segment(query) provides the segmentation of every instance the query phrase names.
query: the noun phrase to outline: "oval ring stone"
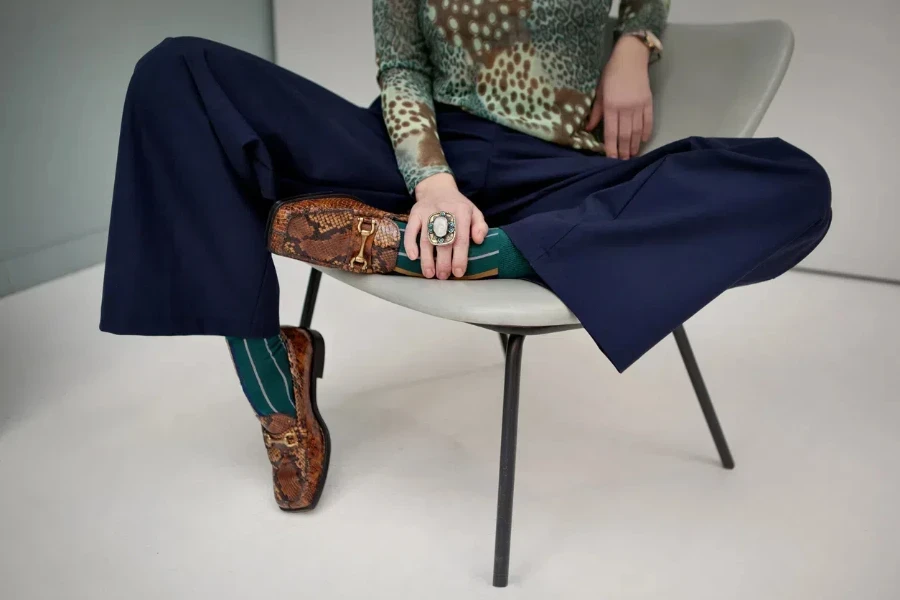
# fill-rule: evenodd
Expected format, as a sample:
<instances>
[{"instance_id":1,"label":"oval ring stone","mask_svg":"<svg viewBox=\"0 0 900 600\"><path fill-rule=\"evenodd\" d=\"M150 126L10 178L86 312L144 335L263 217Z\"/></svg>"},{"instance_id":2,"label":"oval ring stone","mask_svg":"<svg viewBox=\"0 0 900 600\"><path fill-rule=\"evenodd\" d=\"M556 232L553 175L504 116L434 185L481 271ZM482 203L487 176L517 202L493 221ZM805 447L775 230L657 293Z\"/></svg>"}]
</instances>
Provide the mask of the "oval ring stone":
<instances>
[{"instance_id":1,"label":"oval ring stone","mask_svg":"<svg viewBox=\"0 0 900 600\"><path fill-rule=\"evenodd\" d=\"M449 223L448 219L444 216L439 216L434 219L433 224L433 232L438 238L442 238L446 236L448 232L449 227Z\"/></svg>"}]
</instances>

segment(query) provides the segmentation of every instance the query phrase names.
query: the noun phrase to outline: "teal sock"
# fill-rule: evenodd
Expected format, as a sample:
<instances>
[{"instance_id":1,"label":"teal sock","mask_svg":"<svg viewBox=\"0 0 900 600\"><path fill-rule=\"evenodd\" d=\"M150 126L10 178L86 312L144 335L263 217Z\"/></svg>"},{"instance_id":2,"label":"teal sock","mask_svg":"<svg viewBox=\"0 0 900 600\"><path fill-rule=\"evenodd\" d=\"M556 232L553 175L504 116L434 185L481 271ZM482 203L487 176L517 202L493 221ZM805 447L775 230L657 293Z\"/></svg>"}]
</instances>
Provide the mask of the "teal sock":
<instances>
[{"instance_id":1,"label":"teal sock","mask_svg":"<svg viewBox=\"0 0 900 600\"><path fill-rule=\"evenodd\" d=\"M466 272L463 278L470 279L494 278L509 279L518 279L535 275L534 271L523 255L514 245L506 233L501 228L490 228L484 241L481 245L471 244L468 253L469 259ZM406 223L396 221L401 230L400 253L395 271L405 275L422 276L420 260L411 261L406 254L404 248L404 240Z\"/></svg>"},{"instance_id":2,"label":"teal sock","mask_svg":"<svg viewBox=\"0 0 900 600\"><path fill-rule=\"evenodd\" d=\"M284 343L280 335L267 338L226 338L242 388L254 411L260 416L279 414L296 415L290 366Z\"/></svg>"}]
</instances>

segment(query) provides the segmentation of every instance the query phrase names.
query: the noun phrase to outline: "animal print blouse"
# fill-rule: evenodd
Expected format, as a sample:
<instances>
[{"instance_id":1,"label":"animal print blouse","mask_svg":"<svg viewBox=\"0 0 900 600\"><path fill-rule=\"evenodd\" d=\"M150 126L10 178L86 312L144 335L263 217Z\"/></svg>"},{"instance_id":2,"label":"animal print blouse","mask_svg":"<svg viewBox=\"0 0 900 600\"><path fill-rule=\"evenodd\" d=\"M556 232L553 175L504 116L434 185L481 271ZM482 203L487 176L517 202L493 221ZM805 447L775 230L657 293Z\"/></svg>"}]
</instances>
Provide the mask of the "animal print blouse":
<instances>
[{"instance_id":1,"label":"animal print blouse","mask_svg":"<svg viewBox=\"0 0 900 600\"><path fill-rule=\"evenodd\" d=\"M396 152L398 164L410 191L422 180L436 173L450 172L437 135L433 102L454 105L478 116L554 143L603 153L603 144L591 133L584 129L612 36L645 31L660 36L666 21L671 0L621 0L619 23L608 26L612 0L372 0L378 74L386 125Z\"/></svg>"}]
</instances>

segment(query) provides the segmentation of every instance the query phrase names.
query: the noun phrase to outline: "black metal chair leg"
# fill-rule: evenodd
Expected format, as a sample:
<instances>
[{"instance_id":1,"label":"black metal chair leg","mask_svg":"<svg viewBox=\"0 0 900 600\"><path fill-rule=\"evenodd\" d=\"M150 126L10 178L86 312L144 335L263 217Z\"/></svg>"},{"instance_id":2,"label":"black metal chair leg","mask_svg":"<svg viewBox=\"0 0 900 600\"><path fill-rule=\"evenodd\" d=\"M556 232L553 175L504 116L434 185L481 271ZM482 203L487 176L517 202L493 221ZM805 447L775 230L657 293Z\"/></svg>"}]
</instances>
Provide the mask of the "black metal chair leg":
<instances>
[{"instance_id":1,"label":"black metal chair leg","mask_svg":"<svg viewBox=\"0 0 900 600\"><path fill-rule=\"evenodd\" d=\"M719 454L722 466L726 469L733 469L735 464L708 392L704 382L686 333L683 326L679 326L673 333L691 382L693 386L709 429Z\"/></svg>"},{"instance_id":2,"label":"black metal chair leg","mask_svg":"<svg viewBox=\"0 0 900 600\"><path fill-rule=\"evenodd\" d=\"M506 361L502 424L495 548L493 582L494 587L506 587L508 583L512 517L515 470L521 362L525 335L509 335L506 350Z\"/></svg>"},{"instance_id":3,"label":"black metal chair leg","mask_svg":"<svg viewBox=\"0 0 900 600\"><path fill-rule=\"evenodd\" d=\"M300 326L306 328L310 327L316 303L322 273L315 269L311 269L308 284L306 295L300 322Z\"/></svg>"}]
</instances>

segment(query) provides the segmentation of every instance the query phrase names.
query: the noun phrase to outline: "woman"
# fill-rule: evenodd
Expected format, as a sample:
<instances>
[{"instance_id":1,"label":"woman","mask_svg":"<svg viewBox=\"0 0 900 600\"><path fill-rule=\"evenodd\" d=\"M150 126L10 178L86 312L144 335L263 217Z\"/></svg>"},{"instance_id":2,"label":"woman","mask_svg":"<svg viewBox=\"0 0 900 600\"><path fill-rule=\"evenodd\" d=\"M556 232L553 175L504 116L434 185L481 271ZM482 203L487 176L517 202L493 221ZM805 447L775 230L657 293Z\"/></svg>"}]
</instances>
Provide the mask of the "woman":
<instances>
[{"instance_id":1,"label":"woman","mask_svg":"<svg viewBox=\"0 0 900 600\"><path fill-rule=\"evenodd\" d=\"M607 25L611 0L373 0L380 101L361 109L293 73L237 50L199 39L168 39L148 53L136 66L125 104L111 222L101 323L102 330L118 334L226 336L244 391L260 419L273 468L277 503L287 511L313 508L324 484L329 454L328 432L315 406L315 378L321 375L324 345L315 331L278 326L278 283L269 251L362 273L396 273L434 278L531 277L546 284L569 306L617 369L623 369L726 288L771 279L795 265L821 241L830 223L830 186L825 172L810 156L780 140L685 139L641 156L638 149L651 135L654 118L648 68L664 51L659 40L668 14L668 0L623 0L617 25ZM302 193L315 197L274 204Z\"/></svg>"}]
</instances>

